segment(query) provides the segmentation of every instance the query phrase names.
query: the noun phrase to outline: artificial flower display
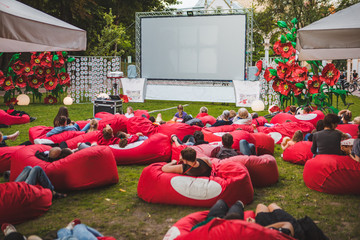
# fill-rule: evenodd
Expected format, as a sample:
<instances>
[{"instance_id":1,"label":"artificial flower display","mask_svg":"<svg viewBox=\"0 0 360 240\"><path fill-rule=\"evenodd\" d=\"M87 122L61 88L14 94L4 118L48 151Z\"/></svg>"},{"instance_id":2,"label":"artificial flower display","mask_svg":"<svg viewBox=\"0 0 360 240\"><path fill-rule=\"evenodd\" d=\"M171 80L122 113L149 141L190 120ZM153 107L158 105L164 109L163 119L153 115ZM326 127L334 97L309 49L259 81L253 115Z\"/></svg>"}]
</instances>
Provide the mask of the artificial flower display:
<instances>
[{"instance_id":1,"label":"artificial flower display","mask_svg":"<svg viewBox=\"0 0 360 240\"><path fill-rule=\"evenodd\" d=\"M6 91L8 91L15 88L14 84L13 83L12 77L11 76L7 76L9 77L6 77L3 83L2 88Z\"/></svg>"},{"instance_id":2,"label":"artificial flower display","mask_svg":"<svg viewBox=\"0 0 360 240\"><path fill-rule=\"evenodd\" d=\"M53 96L49 95L45 98L44 99L44 103L47 104L56 104L57 102L57 98Z\"/></svg>"},{"instance_id":3,"label":"artificial flower display","mask_svg":"<svg viewBox=\"0 0 360 240\"><path fill-rule=\"evenodd\" d=\"M62 85L66 84L70 82L70 77L68 73L62 72L58 74L58 78L60 82L60 85Z\"/></svg>"},{"instance_id":4,"label":"artificial flower display","mask_svg":"<svg viewBox=\"0 0 360 240\"><path fill-rule=\"evenodd\" d=\"M30 87L34 89L38 89L41 85L43 83L43 79L33 75L33 76L30 77L28 82Z\"/></svg>"},{"instance_id":5,"label":"artificial flower display","mask_svg":"<svg viewBox=\"0 0 360 240\"><path fill-rule=\"evenodd\" d=\"M55 89L58 83L58 79L50 76L51 77L46 77L45 80L44 85L45 89L50 90L48 91Z\"/></svg>"},{"instance_id":6,"label":"artificial flower display","mask_svg":"<svg viewBox=\"0 0 360 240\"><path fill-rule=\"evenodd\" d=\"M340 71L331 63L330 63L326 65L322 71L320 78L323 81L327 84L331 86L335 85L335 84L338 80L340 76Z\"/></svg>"},{"instance_id":7,"label":"artificial flower display","mask_svg":"<svg viewBox=\"0 0 360 240\"><path fill-rule=\"evenodd\" d=\"M19 75L16 79L15 83L18 87L22 88L26 87L27 83L27 81L28 81L26 76L24 75L20 76Z\"/></svg>"}]
</instances>

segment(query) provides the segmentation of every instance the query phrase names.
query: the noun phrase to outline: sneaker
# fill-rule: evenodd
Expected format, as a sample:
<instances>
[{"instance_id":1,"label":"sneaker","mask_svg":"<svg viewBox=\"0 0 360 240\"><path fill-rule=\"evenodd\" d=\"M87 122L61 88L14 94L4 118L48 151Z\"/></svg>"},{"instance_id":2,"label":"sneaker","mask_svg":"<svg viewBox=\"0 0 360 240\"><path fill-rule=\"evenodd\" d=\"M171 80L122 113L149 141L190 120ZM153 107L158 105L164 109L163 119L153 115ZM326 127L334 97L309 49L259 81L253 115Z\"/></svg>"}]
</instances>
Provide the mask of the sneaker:
<instances>
[{"instance_id":1,"label":"sneaker","mask_svg":"<svg viewBox=\"0 0 360 240\"><path fill-rule=\"evenodd\" d=\"M30 117L30 122L32 122L36 120L38 118L34 117Z\"/></svg>"},{"instance_id":2,"label":"sneaker","mask_svg":"<svg viewBox=\"0 0 360 240\"><path fill-rule=\"evenodd\" d=\"M5 224L2 224L1 229L5 236L6 236L11 233L14 232L16 232L16 228L11 224L7 223L3 223Z\"/></svg>"}]
</instances>

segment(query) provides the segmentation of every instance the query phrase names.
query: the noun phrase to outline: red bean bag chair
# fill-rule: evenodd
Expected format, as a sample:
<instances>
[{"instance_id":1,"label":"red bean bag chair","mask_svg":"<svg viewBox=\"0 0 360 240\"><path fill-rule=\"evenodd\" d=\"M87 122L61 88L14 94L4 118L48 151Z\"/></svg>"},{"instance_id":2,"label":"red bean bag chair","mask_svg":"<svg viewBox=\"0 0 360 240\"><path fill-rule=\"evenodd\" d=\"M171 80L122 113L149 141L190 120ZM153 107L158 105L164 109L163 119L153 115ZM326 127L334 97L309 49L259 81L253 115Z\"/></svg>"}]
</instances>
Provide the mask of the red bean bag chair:
<instances>
[{"instance_id":1,"label":"red bean bag chair","mask_svg":"<svg viewBox=\"0 0 360 240\"><path fill-rule=\"evenodd\" d=\"M260 117L253 119L252 120L252 124L254 124L258 127L259 126L264 126L266 122L267 124L268 122L268 121L265 117L261 116Z\"/></svg>"},{"instance_id":2,"label":"red bean bag chair","mask_svg":"<svg viewBox=\"0 0 360 240\"><path fill-rule=\"evenodd\" d=\"M111 145L109 146L114 155L116 161L118 165L139 164L146 164L158 162L165 162L170 160L171 156L171 147L170 138L163 134L155 134L151 136L146 140L128 144L125 148L121 148L117 145Z\"/></svg>"},{"instance_id":3,"label":"red bean bag chair","mask_svg":"<svg viewBox=\"0 0 360 240\"><path fill-rule=\"evenodd\" d=\"M216 122L216 118L214 118L214 117L210 115L205 115L207 116L203 116L195 117L201 120L204 126L206 126L206 124L208 124L212 125Z\"/></svg>"},{"instance_id":4,"label":"red bean bag chair","mask_svg":"<svg viewBox=\"0 0 360 240\"><path fill-rule=\"evenodd\" d=\"M3 110L0 110L0 124L9 125L16 125L28 123L30 122L30 118L29 116L25 114L20 117L21 116L13 116L7 113Z\"/></svg>"},{"instance_id":5,"label":"red bean bag chair","mask_svg":"<svg viewBox=\"0 0 360 240\"><path fill-rule=\"evenodd\" d=\"M0 183L0 225L4 223L18 224L30 219L38 217L42 215L49 210L52 203L52 194L51 190L43 188L37 185L33 186L28 184L24 182L9 182L5 183Z\"/></svg>"},{"instance_id":6,"label":"red bean bag chair","mask_svg":"<svg viewBox=\"0 0 360 240\"><path fill-rule=\"evenodd\" d=\"M147 110L138 110L140 109L134 111L134 116L137 117L142 117L144 114L148 120L150 117L150 116Z\"/></svg>"},{"instance_id":7,"label":"red bean bag chair","mask_svg":"<svg viewBox=\"0 0 360 240\"><path fill-rule=\"evenodd\" d=\"M40 166L44 170L54 186L58 190L74 190L87 189L117 183L119 178L116 163L114 157L109 147L105 146L96 146L79 151L62 159L51 163L40 160L35 156L36 150L44 151L48 150L52 147L42 145L39 150L39 146L31 145L33 146L27 146L25 149L15 152L12 158L10 180L13 182L26 166Z\"/></svg>"},{"instance_id":8,"label":"red bean bag chair","mask_svg":"<svg viewBox=\"0 0 360 240\"><path fill-rule=\"evenodd\" d=\"M252 133L251 136L254 137L256 150L257 155L261 155L268 154L273 155L274 153L274 146L275 144L273 138L267 134L263 133L259 132L261 133Z\"/></svg>"},{"instance_id":9,"label":"red bean bag chair","mask_svg":"<svg viewBox=\"0 0 360 240\"><path fill-rule=\"evenodd\" d=\"M182 139L187 135L193 135L195 131L201 131L202 128L198 126L191 126L187 124L183 123L169 123L161 125L155 129L157 130L153 132L156 133L161 133L166 135L170 137L172 134L176 134L180 139Z\"/></svg>"},{"instance_id":10,"label":"red bean bag chair","mask_svg":"<svg viewBox=\"0 0 360 240\"><path fill-rule=\"evenodd\" d=\"M135 134L139 132L143 133L145 136L149 136L155 132L157 127L157 125L154 125L149 119L142 117L135 116L133 117L128 119L127 124L127 132L130 134Z\"/></svg>"},{"instance_id":11,"label":"red bean bag chair","mask_svg":"<svg viewBox=\"0 0 360 240\"><path fill-rule=\"evenodd\" d=\"M11 147L1 147L0 150L0 173L10 170L11 160L13 154L18 150L26 146L13 146Z\"/></svg>"},{"instance_id":12,"label":"red bean bag chair","mask_svg":"<svg viewBox=\"0 0 360 240\"><path fill-rule=\"evenodd\" d=\"M114 114L106 112L100 112L96 113L94 117L97 118L103 119L108 118L113 118L114 116Z\"/></svg>"},{"instance_id":13,"label":"red bean bag chair","mask_svg":"<svg viewBox=\"0 0 360 240\"><path fill-rule=\"evenodd\" d=\"M167 232L163 239L164 240L183 240L188 239L190 240L197 239L220 240L218 239L245 240L295 240L295 239L278 231L267 228L255 223L250 223L243 220L228 220L216 218L211 220L210 222L191 231L192 227L205 220L209 211L203 211L201 212L197 212L190 214L176 222ZM255 215L253 211L244 211L244 219L250 217L255 218Z\"/></svg>"},{"instance_id":14,"label":"red bean bag chair","mask_svg":"<svg viewBox=\"0 0 360 240\"><path fill-rule=\"evenodd\" d=\"M358 134L358 125L356 124L339 124L336 129L337 129L345 133L351 134L352 138L357 138Z\"/></svg>"},{"instance_id":15,"label":"red bean bag chair","mask_svg":"<svg viewBox=\"0 0 360 240\"><path fill-rule=\"evenodd\" d=\"M53 129L53 127L39 126L34 126L36 127L31 127L29 130L29 139L33 144L36 138L37 139L41 139L46 140L41 142L44 144L50 144L59 143L75 137L81 135L85 134L85 132L77 131L66 131L59 134L56 134L49 137L46 137L46 133L47 133Z\"/></svg>"},{"instance_id":16,"label":"red bean bag chair","mask_svg":"<svg viewBox=\"0 0 360 240\"><path fill-rule=\"evenodd\" d=\"M105 114L105 116L110 116L108 117L102 118L99 122L98 130L102 131L103 128L108 124L110 124L114 132L115 133L117 133L119 131L127 132L127 124L128 118L121 114L114 114L116 115L109 114L111 115Z\"/></svg>"},{"instance_id":17,"label":"red bean bag chair","mask_svg":"<svg viewBox=\"0 0 360 240\"><path fill-rule=\"evenodd\" d=\"M258 131L261 132L268 134L273 138L275 143L279 144L283 141L281 140L285 137L289 137L292 138L292 137L297 130L301 130L305 136L306 133L311 133L314 128L315 130L315 128L312 123L301 121L303 122L284 122L286 123L276 125L272 127L258 127Z\"/></svg>"},{"instance_id":18,"label":"red bean bag chair","mask_svg":"<svg viewBox=\"0 0 360 240\"><path fill-rule=\"evenodd\" d=\"M286 122L286 120L290 120L293 121L293 119L294 119L292 114L288 113L279 113L277 114L273 117L271 118L270 123L273 124L281 124Z\"/></svg>"},{"instance_id":19,"label":"red bean bag chair","mask_svg":"<svg viewBox=\"0 0 360 240\"><path fill-rule=\"evenodd\" d=\"M292 163L304 165L306 161L312 158L313 158L313 154L311 151L312 142L308 141L300 141L291 146L284 150L283 155L283 160Z\"/></svg>"},{"instance_id":20,"label":"red bean bag chair","mask_svg":"<svg viewBox=\"0 0 360 240\"><path fill-rule=\"evenodd\" d=\"M360 163L355 161L348 156L334 155L317 155L316 157L307 161L304 168L303 174L303 178L305 183L308 188L321 192L332 194L360 194Z\"/></svg>"},{"instance_id":21,"label":"red bean bag chair","mask_svg":"<svg viewBox=\"0 0 360 240\"><path fill-rule=\"evenodd\" d=\"M251 126L247 125L238 125L234 124L232 125L228 125L213 127L205 128L204 127L202 131L204 135L204 140L210 142L220 142L222 141L222 137L224 134L229 133L234 136L234 142L233 149L235 145L236 147L234 148L239 149L239 141L235 142L236 141L235 136L239 140L243 139L248 140L250 140L251 143L255 143L255 140L250 137L252 139L247 139L249 135L249 131L250 132L253 132L253 128ZM235 130L239 128L241 128L241 130ZM245 137L243 138L240 137ZM251 127L251 131L250 130Z\"/></svg>"},{"instance_id":22,"label":"red bean bag chair","mask_svg":"<svg viewBox=\"0 0 360 240\"><path fill-rule=\"evenodd\" d=\"M70 149L75 149L78 147L78 143L80 143L91 142L89 143L97 142L98 138L98 133L99 135L100 131L95 131L87 133L75 137L70 139L66 141L67 144Z\"/></svg>"},{"instance_id":23,"label":"red bean bag chair","mask_svg":"<svg viewBox=\"0 0 360 240\"><path fill-rule=\"evenodd\" d=\"M212 161L213 162L219 161L224 163L229 162L234 162L243 164L247 169L250 175L251 180L254 187L264 187L272 185L277 183L279 175L276 160L272 155L267 155L257 156L253 155L249 156L245 155L240 155L232 157L226 159L220 160L217 159Z\"/></svg>"},{"instance_id":24,"label":"red bean bag chair","mask_svg":"<svg viewBox=\"0 0 360 240\"><path fill-rule=\"evenodd\" d=\"M318 110L316 110L308 114L293 115L288 113L280 113L276 115L271 119L270 123L274 124L279 123L277 124L282 124L286 122L286 120L290 120L293 122L308 122L312 124L312 125L316 127L317 122L322 119L324 119L324 113Z\"/></svg>"},{"instance_id":25,"label":"red bean bag chair","mask_svg":"<svg viewBox=\"0 0 360 240\"><path fill-rule=\"evenodd\" d=\"M156 203L181 205L210 207L219 199L223 199L228 205L232 205L236 200L240 200L247 204L253 200L253 189L248 171L242 163L229 162L223 163L213 163L213 174L209 177L194 177L171 173L164 173L161 169L165 163L155 163L145 168L140 177L138 184L138 196L147 202Z\"/></svg>"}]
</instances>

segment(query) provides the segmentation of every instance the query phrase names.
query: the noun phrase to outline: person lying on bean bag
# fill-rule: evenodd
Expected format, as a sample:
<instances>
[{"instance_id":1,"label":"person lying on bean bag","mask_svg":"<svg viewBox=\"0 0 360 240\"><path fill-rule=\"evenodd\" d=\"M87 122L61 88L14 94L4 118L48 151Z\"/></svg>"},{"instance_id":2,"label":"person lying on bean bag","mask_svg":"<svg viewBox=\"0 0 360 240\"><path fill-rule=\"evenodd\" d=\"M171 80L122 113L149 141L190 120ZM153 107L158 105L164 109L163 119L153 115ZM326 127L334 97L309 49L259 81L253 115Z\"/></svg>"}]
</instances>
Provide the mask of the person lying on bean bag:
<instances>
[{"instance_id":1,"label":"person lying on bean bag","mask_svg":"<svg viewBox=\"0 0 360 240\"><path fill-rule=\"evenodd\" d=\"M30 118L30 122L32 122L36 120L38 118L32 117L27 113L25 111L21 111L15 110L14 106L13 104L9 104L8 109L7 111L6 109L6 113L10 114L8 115L16 116L20 116L20 117L24 115L28 115Z\"/></svg>"},{"instance_id":2,"label":"person lying on bean bag","mask_svg":"<svg viewBox=\"0 0 360 240\"><path fill-rule=\"evenodd\" d=\"M205 158L196 158L196 152L193 148L187 147L181 151L181 154L180 159L183 163L178 165L176 160L172 160L171 162L166 164L162 167L162 171L168 173L175 173L182 174L190 176L202 176L209 177L211 174L212 169L212 165L211 161Z\"/></svg>"},{"instance_id":3,"label":"person lying on bean bag","mask_svg":"<svg viewBox=\"0 0 360 240\"><path fill-rule=\"evenodd\" d=\"M64 116L60 116L59 121L59 126L53 128L53 129L46 133L46 137L51 137L52 135L59 134L66 131L77 131L86 132L90 129L91 125L91 123L86 124L84 128L82 129L80 129L80 128L76 123L74 124L67 125L67 118Z\"/></svg>"},{"instance_id":4,"label":"person lying on bean bag","mask_svg":"<svg viewBox=\"0 0 360 240\"><path fill-rule=\"evenodd\" d=\"M175 143L176 146L185 145L190 146L194 146L203 144L207 144L210 142L204 141L204 133L203 135L202 131L196 131L195 130L194 135L188 135L184 136L183 140L181 141L174 133L171 137L171 141Z\"/></svg>"},{"instance_id":5,"label":"person lying on bean bag","mask_svg":"<svg viewBox=\"0 0 360 240\"><path fill-rule=\"evenodd\" d=\"M59 147L54 147L49 150L50 151L40 152L41 151L36 151L35 156L40 159L47 162L53 162L61 159L73 154L73 151L68 148L64 148L62 149Z\"/></svg>"},{"instance_id":6,"label":"person lying on bean bag","mask_svg":"<svg viewBox=\"0 0 360 240\"><path fill-rule=\"evenodd\" d=\"M143 133L139 132L133 135L125 133L126 132L118 132L117 135L118 138L120 138L119 145L120 148L125 148L128 144L139 141L143 141L147 139L148 139L148 137L143 135Z\"/></svg>"},{"instance_id":7,"label":"person lying on bean bag","mask_svg":"<svg viewBox=\"0 0 360 240\"><path fill-rule=\"evenodd\" d=\"M16 131L16 132L10 135L3 135L2 131L1 133L0 131L0 147L7 147L7 145L5 141L6 140L11 139L9 140L15 141L17 138L20 132L18 131Z\"/></svg>"},{"instance_id":8,"label":"person lying on bean bag","mask_svg":"<svg viewBox=\"0 0 360 240\"><path fill-rule=\"evenodd\" d=\"M233 140L233 136L231 134L227 133L222 136L222 145L224 146L220 146L214 149L211 154L211 157L215 157L219 159L223 159L239 155L239 154L235 149L231 149L234 142ZM243 139L239 141L240 153L242 155L248 155L248 156L252 155L256 155L256 150L255 145Z\"/></svg>"},{"instance_id":9,"label":"person lying on bean bag","mask_svg":"<svg viewBox=\"0 0 360 240\"><path fill-rule=\"evenodd\" d=\"M282 141L281 146L284 151L289 147L295 145L295 143L302 141L303 141L304 137L302 132L303 131L299 130L295 132L291 140L289 137L284 137Z\"/></svg>"},{"instance_id":10,"label":"person lying on bean bag","mask_svg":"<svg viewBox=\"0 0 360 240\"><path fill-rule=\"evenodd\" d=\"M117 144L120 142L120 138L114 136L114 134L113 130L109 124L108 124L103 128L102 132L99 132L97 141L97 145L108 145Z\"/></svg>"}]
</instances>

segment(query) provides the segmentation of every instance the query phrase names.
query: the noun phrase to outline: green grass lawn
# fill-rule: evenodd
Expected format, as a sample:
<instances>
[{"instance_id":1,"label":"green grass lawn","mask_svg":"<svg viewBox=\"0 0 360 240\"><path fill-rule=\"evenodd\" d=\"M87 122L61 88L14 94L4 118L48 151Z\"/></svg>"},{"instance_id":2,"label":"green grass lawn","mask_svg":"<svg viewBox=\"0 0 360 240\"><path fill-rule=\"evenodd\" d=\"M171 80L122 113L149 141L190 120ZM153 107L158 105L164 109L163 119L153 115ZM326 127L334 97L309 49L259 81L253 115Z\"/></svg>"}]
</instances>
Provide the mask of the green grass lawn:
<instances>
[{"instance_id":1,"label":"green grass lawn","mask_svg":"<svg viewBox=\"0 0 360 240\"><path fill-rule=\"evenodd\" d=\"M74 218L80 218L82 222L95 228L105 235L112 236L118 239L162 239L166 232L176 221L190 213L207 209L191 207L154 204L146 203L137 197L137 183L144 166L118 166L119 181L116 185L83 191L69 192L67 198L54 201L49 211L40 218L23 223L16 226L19 231L26 235L35 234L43 237L47 232L60 229ZM275 146L275 154L280 174L278 183L270 187L262 188L255 188L254 201L245 208L253 211L258 203L270 204L272 201L277 203L294 216L299 218L307 215L314 219L318 224L331 239L360 239L360 197L348 195L330 195L317 192L309 189L305 186L302 176L303 166L294 165L283 161L280 156L282 152L280 146ZM10 128L0 129L5 134L11 134L19 129L20 135L16 142L8 141L8 145L16 145L28 140L28 131L30 127L41 125L51 126L60 104L52 106L40 104L32 104L28 106L18 106L17 110L23 110L36 117L36 121L22 125L15 125ZM210 114L216 117L226 109L237 109L234 104L160 101L146 101L146 103L127 104L123 107L131 105L136 109L145 109L149 111L176 106L180 103L190 105L185 107L185 111L193 115L197 114L201 106L207 106ZM76 121L92 117L92 104L75 104L68 107L71 119ZM347 101L357 103L350 107L354 116L360 116L359 98L350 96ZM177 110L177 109L161 112L164 120L169 120ZM1 109L7 108L2 104ZM267 112L261 112L261 116ZM0 181L4 181L1 176ZM156 113L152 114L156 117Z\"/></svg>"}]
</instances>

